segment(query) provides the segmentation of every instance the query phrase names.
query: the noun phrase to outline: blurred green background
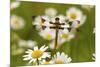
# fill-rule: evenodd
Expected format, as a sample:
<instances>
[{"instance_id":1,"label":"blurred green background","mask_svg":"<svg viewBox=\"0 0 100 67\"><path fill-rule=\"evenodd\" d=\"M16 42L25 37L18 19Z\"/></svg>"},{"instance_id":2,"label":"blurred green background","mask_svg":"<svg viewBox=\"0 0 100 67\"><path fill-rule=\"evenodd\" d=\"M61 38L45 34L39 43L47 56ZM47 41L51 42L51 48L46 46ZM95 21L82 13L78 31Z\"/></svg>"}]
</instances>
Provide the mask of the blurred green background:
<instances>
[{"instance_id":1,"label":"blurred green background","mask_svg":"<svg viewBox=\"0 0 100 67\"><path fill-rule=\"evenodd\" d=\"M89 11L86 10L81 7L81 5L71 4L64 4L48 3L32 2L26 2L22 1L20 6L17 8L11 11L11 15L14 14L18 16L21 16L25 21L25 27L23 29L19 30L15 30L11 29L10 31L11 35L11 46L12 46L14 42L17 46L17 40L15 41L13 41L13 36L14 34L12 33L16 33L21 39L28 40L33 40L37 42L39 46L43 44L48 44L49 41L48 41L44 39L40 36L39 36L37 31L36 30L32 28L32 16L34 16L43 15L45 10L45 9L50 7L55 8L58 12L58 14L63 14L65 15L66 8L67 9L71 7L76 7L80 9L87 17L85 24L80 27L80 32L77 32L76 37L69 42L64 43L61 47L61 48L58 49L58 51L62 51L69 55L72 59L72 63L83 62L89 62L94 61L91 58L93 53L95 53L95 34L93 34L93 29L95 26L95 7L93 8ZM28 64L28 62L21 60L23 59L22 56L26 53L24 53L17 55L12 55L11 53L10 59L11 57L10 62L11 60L10 64L12 67L17 66L25 65L27 62ZM15 0L11 0L11 2L13 1ZM12 48L11 51L13 51ZM19 48L18 46L17 48Z\"/></svg>"}]
</instances>

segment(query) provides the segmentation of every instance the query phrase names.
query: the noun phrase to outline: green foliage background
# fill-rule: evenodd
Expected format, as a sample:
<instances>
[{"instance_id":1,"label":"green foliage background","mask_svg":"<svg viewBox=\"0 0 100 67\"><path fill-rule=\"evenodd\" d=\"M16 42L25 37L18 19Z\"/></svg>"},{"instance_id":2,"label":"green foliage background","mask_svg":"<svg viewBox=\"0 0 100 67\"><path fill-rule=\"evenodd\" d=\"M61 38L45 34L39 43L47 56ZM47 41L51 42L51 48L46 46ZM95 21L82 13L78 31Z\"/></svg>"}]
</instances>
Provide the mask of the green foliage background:
<instances>
[{"instance_id":1,"label":"green foliage background","mask_svg":"<svg viewBox=\"0 0 100 67\"><path fill-rule=\"evenodd\" d=\"M93 8L89 11L86 10L81 7L81 5L71 4L64 4L48 3L32 2L26 2L22 1L20 6L17 8L11 11L11 15L14 14L20 16L24 19L26 23L24 28L20 30L15 30L11 29L11 40L12 40L13 32L17 33L22 39L27 40L31 39L38 42L38 45L41 46L43 44L47 44L47 46L49 41L47 41L40 36L39 36L37 31L36 30L32 28L32 16L34 16L43 15L46 8L52 7L56 9L57 9L57 10L59 14L64 14L65 16L66 10L67 9L71 7L76 7L80 9L87 17L85 24L80 27L80 32L77 32L76 37L69 42L64 43L61 47L62 48L57 49L61 52L64 52L69 55L72 59L72 63L83 62L89 62L94 61L90 58L92 58L92 54L95 53L95 34L93 34L93 29L95 26L95 7ZM22 58L23 60L22 55L24 55L24 52L23 54L14 56L13 55L9 56L12 58L10 59L11 63L10 63L12 67L15 66L26 65L24 64L29 63L27 62L22 60ZM11 42L11 47L12 45L12 41ZM13 0L11 0L12 3ZM13 51L12 49L11 51Z\"/></svg>"}]
</instances>

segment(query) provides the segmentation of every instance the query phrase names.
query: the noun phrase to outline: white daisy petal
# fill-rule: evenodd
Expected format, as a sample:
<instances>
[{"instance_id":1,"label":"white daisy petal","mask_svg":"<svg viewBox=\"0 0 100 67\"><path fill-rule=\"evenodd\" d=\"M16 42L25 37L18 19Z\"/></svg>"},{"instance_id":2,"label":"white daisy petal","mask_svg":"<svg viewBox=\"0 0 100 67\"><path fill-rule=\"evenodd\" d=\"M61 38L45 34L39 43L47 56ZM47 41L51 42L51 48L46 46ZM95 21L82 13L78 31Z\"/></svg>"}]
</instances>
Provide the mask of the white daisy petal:
<instances>
[{"instance_id":1,"label":"white daisy petal","mask_svg":"<svg viewBox=\"0 0 100 67\"><path fill-rule=\"evenodd\" d=\"M85 16L87 15L83 15L81 20L80 23L81 25L85 23L87 17Z\"/></svg>"},{"instance_id":2,"label":"white daisy petal","mask_svg":"<svg viewBox=\"0 0 100 67\"><path fill-rule=\"evenodd\" d=\"M32 53L29 51L25 51L25 53Z\"/></svg>"},{"instance_id":3,"label":"white daisy petal","mask_svg":"<svg viewBox=\"0 0 100 67\"><path fill-rule=\"evenodd\" d=\"M60 52L57 52L57 57L61 56L60 55Z\"/></svg>"},{"instance_id":4,"label":"white daisy petal","mask_svg":"<svg viewBox=\"0 0 100 67\"><path fill-rule=\"evenodd\" d=\"M65 53L63 52L62 51L61 56L65 56Z\"/></svg>"},{"instance_id":5,"label":"white daisy petal","mask_svg":"<svg viewBox=\"0 0 100 67\"><path fill-rule=\"evenodd\" d=\"M69 57L67 57L69 56L62 52L60 55L60 52L57 52L55 56L54 54L54 59L53 57L54 62L58 64L61 64L64 63L62 64L69 63L73 60Z\"/></svg>"},{"instance_id":6,"label":"white daisy petal","mask_svg":"<svg viewBox=\"0 0 100 67\"><path fill-rule=\"evenodd\" d=\"M28 49L28 51L32 52L34 50Z\"/></svg>"},{"instance_id":7,"label":"white daisy petal","mask_svg":"<svg viewBox=\"0 0 100 67\"><path fill-rule=\"evenodd\" d=\"M45 45L44 45L40 48L41 52L45 47Z\"/></svg>"},{"instance_id":8,"label":"white daisy petal","mask_svg":"<svg viewBox=\"0 0 100 67\"><path fill-rule=\"evenodd\" d=\"M38 50L38 47L36 46L35 45L34 50Z\"/></svg>"},{"instance_id":9,"label":"white daisy petal","mask_svg":"<svg viewBox=\"0 0 100 67\"><path fill-rule=\"evenodd\" d=\"M69 57L68 59L67 57L67 63L68 63L72 61L73 60Z\"/></svg>"},{"instance_id":10,"label":"white daisy petal","mask_svg":"<svg viewBox=\"0 0 100 67\"><path fill-rule=\"evenodd\" d=\"M26 58L22 59L24 60L30 60L32 58L28 57Z\"/></svg>"},{"instance_id":11,"label":"white daisy petal","mask_svg":"<svg viewBox=\"0 0 100 67\"><path fill-rule=\"evenodd\" d=\"M65 55L65 58L68 58L68 55Z\"/></svg>"},{"instance_id":12,"label":"white daisy petal","mask_svg":"<svg viewBox=\"0 0 100 67\"><path fill-rule=\"evenodd\" d=\"M92 60L94 60L96 59L92 57Z\"/></svg>"},{"instance_id":13,"label":"white daisy petal","mask_svg":"<svg viewBox=\"0 0 100 67\"><path fill-rule=\"evenodd\" d=\"M28 62L31 63L35 60L33 59L32 59Z\"/></svg>"},{"instance_id":14,"label":"white daisy petal","mask_svg":"<svg viewBox=\"0 0 100 67\"><path fill-rule=\"evenodd\" d=\"M95 56L95 54L93 53L94 58Z\"/></svg>"},{"instance_id":15,"label":"white daisy petal","mask_svg":"<svg viewBox=\"0 0 100 67\"><path fill-rule=\"evenodd\" d=\"M48 46L46 47L40 51L44 51L43 52L47 50L48 48Z\"/></svg>"},{"instance_id":16,"label":"white daisy petal","mask_svg":"<svg viewBox=\"0 0 100 67\"><path fill-rule=\"evenodd\" d=\"M30 55L25 55L22 57L28 57Z\"/></svg>"},{"instance_id":17,"label":"white daisy petal","mask_svg":"<svg viewBox=\"0 0 100 67\"><path fill-rule=\"evenodd\" d=\"M42 57L43 58L50 57L49 53L45 52L44 53Z\"/></svg>"}]
</instances>

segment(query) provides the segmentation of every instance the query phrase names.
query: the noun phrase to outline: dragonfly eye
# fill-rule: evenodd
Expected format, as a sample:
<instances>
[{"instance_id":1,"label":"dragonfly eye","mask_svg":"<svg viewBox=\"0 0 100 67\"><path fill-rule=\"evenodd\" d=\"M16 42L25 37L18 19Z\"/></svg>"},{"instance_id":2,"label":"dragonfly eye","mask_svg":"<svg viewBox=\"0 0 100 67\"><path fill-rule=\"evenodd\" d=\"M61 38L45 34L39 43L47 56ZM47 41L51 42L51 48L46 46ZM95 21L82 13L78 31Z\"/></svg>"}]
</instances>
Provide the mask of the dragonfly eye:
<instances>
[{"instance_id":1,"label":"dragonfly eye","mask_svg":"<svg viewBox=\"0 0 100 67\"><path fill-rule=\"evenodd\" d=\"M57 21L61 20L57 17L57 18L54 19Z\"/></svg>"}]
</instances>

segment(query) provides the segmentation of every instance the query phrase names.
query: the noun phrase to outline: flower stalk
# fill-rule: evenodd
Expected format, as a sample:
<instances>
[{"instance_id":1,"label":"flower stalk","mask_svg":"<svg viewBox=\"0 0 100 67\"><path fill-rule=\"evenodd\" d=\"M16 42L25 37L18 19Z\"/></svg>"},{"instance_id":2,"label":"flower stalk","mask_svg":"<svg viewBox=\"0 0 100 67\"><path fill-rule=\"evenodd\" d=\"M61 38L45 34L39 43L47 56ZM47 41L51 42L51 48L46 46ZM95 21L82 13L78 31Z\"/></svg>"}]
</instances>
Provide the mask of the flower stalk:
<instances>
[{"instance_id":1,"label":"flower stalk","mask_svg":"<svg viewBox=\"0 0 100 67\"><path fill-rule=\"evenodd\" d=\"M37 65L39 65L39 61L37 57Z\"/></svg>"}]
</instances>

